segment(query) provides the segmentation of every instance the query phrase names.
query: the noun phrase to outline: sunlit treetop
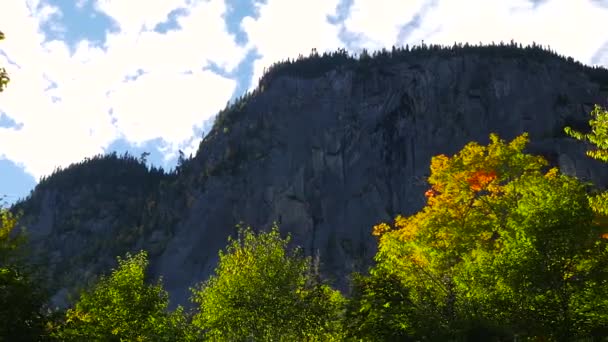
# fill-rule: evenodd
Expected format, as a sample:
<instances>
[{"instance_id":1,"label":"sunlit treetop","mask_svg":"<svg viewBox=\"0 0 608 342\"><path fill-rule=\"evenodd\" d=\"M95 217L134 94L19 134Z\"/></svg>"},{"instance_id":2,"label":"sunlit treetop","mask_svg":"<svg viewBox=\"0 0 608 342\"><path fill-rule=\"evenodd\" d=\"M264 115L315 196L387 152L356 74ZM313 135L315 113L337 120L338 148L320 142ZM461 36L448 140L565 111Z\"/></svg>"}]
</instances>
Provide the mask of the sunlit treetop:
<instances>
[{"instance_id":1,"label":"sunlit treetop","mask_svg":"<svg viewBox=\"0 0 608 342\"><path fill-rule=\"evenodd\" d=\"M431 186L430 192L426 196L433 199L438 199L438 195L444 193L449 196L464 193L468 196L478 194L484 190L493 193L500 191L500 186L530 171L538 171L547 166L547 161L538 156L523 154L523 150L528 142L528 135L524 134L507 143L495 134L491 134L489 146L483 146L475 142L469 143L457 154L451 158L444 155L432 157L430 168L431 174L428 181ZM429 200L429 204L433 204L433 200Z\"/></svg>"},{"instance_id":2,"label":"sunlit treetop","mask_svg":"<svg viewBox=\"0 0 608 342\"><path fill-rule=\"evenodd\" d=\"M507 235L515 237L525 222L529 222L536 215L542 216L556 208L575 208L577 212L570 217L559 217L559 224L576 225L589 217L589 206L580 202L586 202L585 185L570 177L560 174L557 168L548 168L548 163L544 158L522 152L529 140L526 133L507 143L492 133L489 145L483 146L475 142L468 143L459 153L451 157L439 155L432 158L430 168L431 173L428 179L430 187L426 192L426 206L419 212L409 217L397 216L392 226L383 222L373 228L373 235L380 237L378 261L384 258L391 259L390 263L448 268L459 262L463 256L477 249L494 249L505 243ZM604 236L608 231L589 231L596 239ZM557 218L546 218L547 227L558 223Z\"/></svg>"},{"instance_id":3,"label":"sunlit treetop","mask_svg":"<svg viewBox=\"0 0 608 342\"><path fill-rule=\"evenodd\" d=\"M416 237L421 228L421 222L426 222L434 226L446 227L446 221L453 222L454 218L465 219L467 215L472 214L471 207L483 207L487 197L494 198L502 194L507 183L529 172L539 172L549 164L542 157L524 154L523 150L528 142L528 135L524 134L507 143L496 135L492 133L489 145L483 146L475 142L469 143L458 153L452 157L439 155L432 158L430 168L431 175L428 179L430 187L425 193L427 204L423 210L417 214L407 218L398 216L395 221L395 227L403 241L411 240ZM456 231L438 228L433 230L441 239L435 244L442 244L449 235L454 235ZM373 235L380 236L392 229L386 224L381 224L374 227Z\"/></svg>"},{"instance_id":4,"label":"sunlit treetop","mask_svg":"<svg viewBox=\"0 0 608 342\"><path fill-rule=\"evenodd\" d=\"M565 127L565 132L572 137L576 138L576 139L590 143L594 145L595 149L587 151L587 155L595 159L608 162L608 111L597 105L595 105L594 109L591 113L592 118L589 122L592 129L590 133L585 134L574 130L570 127Z\"/></svg>"},{"instance_id":5,"label":"sunlit treetop","mask_svg":"<svg viewBox=\"0 0 608 342\"><path fill-rule=\"evenodd\" d=\"M608 110L596 105L591 113L591 120L588 122L592 129L590 133L584 133L574 130L570 127L565 127L565 132L573 138L592 144L595 148L587 151L587 155L597 160L608 162ZM604 191L589 196L588 198L591 206L596 213L602 217L598 219L608 222L608 192Z\"/></svg>"}]
</instances>

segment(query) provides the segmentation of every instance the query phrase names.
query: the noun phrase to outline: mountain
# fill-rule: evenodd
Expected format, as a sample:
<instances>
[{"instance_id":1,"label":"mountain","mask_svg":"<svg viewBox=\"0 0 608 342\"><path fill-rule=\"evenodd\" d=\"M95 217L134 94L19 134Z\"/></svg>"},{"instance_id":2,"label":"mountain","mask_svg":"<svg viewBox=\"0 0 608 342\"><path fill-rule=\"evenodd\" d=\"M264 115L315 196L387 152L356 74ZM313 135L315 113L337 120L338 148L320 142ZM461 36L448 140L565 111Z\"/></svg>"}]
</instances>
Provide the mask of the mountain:
<instances>
[{"instance_id":1,"label":"mountain","mask_svg":"<svg viewBox=\"0 0 608 342\"><path fill-rule=\"evenodd\" d=\"M348 275L354 271L366 272L376 251L376 240L371 234L372 225L391 220L398 214L409 215L423 208L430 158L438 154L454 154L470 141L488 142L491 131L508 140L527 131L530 135L529 152L543 155L567 173L592 182L603 188L608 184L608 167L585 156L585 146L562 133L565 125L584 130L594 104L606 106L608 97L608 69L586 66L536 45L523 47L512 42L508 45L439 47L425 45L362 53L358 59L341 50L325 55L316 54L274 64L259 81L259 87L220 112L210 133L202 141L195 157L181 160L175 172L147 168L142 160L126 155L97 156L58 171L42 180L29 196L12 208L25 214L20 222L29 229L31 240L32 260L46 267L55 305L66 306L67 295L114 266L115 257L128 251L149 250L152 277L161 276L174 304L188 304L189 288L212 274L219 254L239 222L264 230L276 221L308 255L319 255L322 275L341 290L348 290Z\"/></svg>"}]
</instances>

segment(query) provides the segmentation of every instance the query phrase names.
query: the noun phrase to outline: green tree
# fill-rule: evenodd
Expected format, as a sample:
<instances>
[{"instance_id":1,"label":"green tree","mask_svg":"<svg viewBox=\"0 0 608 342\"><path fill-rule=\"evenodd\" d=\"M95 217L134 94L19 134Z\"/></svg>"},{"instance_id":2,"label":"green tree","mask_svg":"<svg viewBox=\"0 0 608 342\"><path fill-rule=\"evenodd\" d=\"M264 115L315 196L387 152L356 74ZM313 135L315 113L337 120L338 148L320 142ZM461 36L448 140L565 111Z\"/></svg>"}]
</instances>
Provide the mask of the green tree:
<instances>
[{"instance_id":1,"label":"green tree","mask_svg":"<svg viewBox=\"0 0 608 342\"><path fill-rule=\"evenodd\" d=\"M0 270L0 341L39 341L48 339L46 328L47 313L44 307L44 303L47 298L47 294L39 286L39 285L31 275L21 269L12 267L2 267Z\"/></svg>"},{"instance_id":2,"label":"green tree","mask_svg":"<svg viewBox=\"0 0 608 342\"><path fill-rule=\"evenodd\" d=\"M590 115L592 117L589 123L591 127L591 133L584 133L574 130L570 127L565 127L565 132L570 136L578 140L592 144L595 148L587 151L587 155L597 160L608 162L608 111L597 105L596 105ZM605 219L608 215L608 192L604 191L600 192L597 191L588 197L594 211L600 215Z\"/></svg>"},{"instance_id":3,"label":"green tree","mask_svg":"<svg viewBox=\"0 0 608 342\"><path fill-rule=\"evenodd\" d=\"M606 227L597 222L587 199L587 186L574 178L560 174L556 168L545 171L547 163L543 158L522 153L528 140L525 134L508 143L491 134L491 142L487 147L471 142L452 158L442 155L433 158L431 164L430 189L426 192L427 204L423 210L409 217L397 216L393 227L383 223L374 227L374 234L380 237L377 265L371 272L373 277L398 279L401 286L396 287L410 305L402 314L400 329L413 335L443 339L481 337L486 339L517 335L566 341L599 333L608 323L608 280ZM384 299L386 307L397 306L398 302Z\"/></svg>"},{"instance_id":4,"label":"green tree","mask_svg":"<svg viewBox=\"0 0 608 342\"><path fill-rule=\"evenodd\" d=\"M23 250L22 248L26 240L25 230L16 231L18 217L7 209L0 207L0 266L3 267L14 266L20 264L23 260Z\"/></svg>"},{"instance_id":5,"label":"green tree","mask_svg":"<svg viewBox=\"0 0 608 342\"><path fill-rule=\"evenodd\" d=\"M5 208L0 208L0 341L26 341L44 340L46 335L45 331L46 313L44 305L47 295L40 285L34 274L33 270L24 263L23 259L24 253L23 245L25 241L24 231L17 232L15 229L18 218Z\"/></svg>"},{"instance_id":6,"label":"green tree","mask_svg":"<svg viewBox=\"0 0 608 342\"><path fill-rule=\"evenodd\" d=\"M2 92L5 88L8 83L9 83L10 79L4 67L0 67L0 92ZM0 30L0 40L4 40L5 39L5 35Z\"/></svg>"},{"instance_id":7,"label":"green tree","mask_svg":"<svg viewBox=\"0 0 608 342\"><path fill-rule=\"evenodd\" d=\"M415 341L414 336L418 333L412 325L412 317L417 314L416 305L410 300L408 290L403 285L400 278L394 273L388 273L381 269L374 269L368 277L355 273L351 279L351 296L348 302L344 322L344 328L347 340L368 341Z\"/></svg>"},{"instance_id":8,"label":"green tree","mask_svg":"<svg viewBox=\"0 0 608 342\"><path fill-rule=\"evenodd\" d=\"M589 122L591 129L591 133L583 133L575 130L570 127L565 127L565 132L570 136L578 140L590 143L595 146L595 149L587 151L587 155L595 159L608 162L608 112L599 105L596 105L590 115L592 118Z\"/></svg>"},{"instance_id":9,"label":"green tree","mask_svg":"<svg viewBox=\"0 0 608 342\"><path fill-rule=\"evenodd\" d=\"M329 341L338 339L340 331L339 318L344 301L340 293L316 281L309 258L302 257L300 249L288 250L290 238L282 239L275 224L270 232L253 233L250 228L240 229L236 239L230 238L226 250L219 253L219 263L214 274L206 281L191 289L193 293L192 301L196 303L199 310L193 318L193 323L205 332L205 337L211 340L243 341L247 340L264 341L293 341L316 340Z\"/></svg>"},{"instance_id":10,"label":"green tree","mask_svg":"<svg viewBox=\"0 0 608 342\"><path fill-rule=\"evenodd\" d=\"M181 341L196 340L181 307L173 312L168 312L168 293L163 289L160 279L156 285L145 284L145 271L148 264L146 252L143 251L133 256L128 253L125 260L118 258L119 267L113 271L109 277L102 277L92 289L83 292L74 307L67 310L64 321L55 327L53 336L64 341Z\"/></svg>"}]
</instances>

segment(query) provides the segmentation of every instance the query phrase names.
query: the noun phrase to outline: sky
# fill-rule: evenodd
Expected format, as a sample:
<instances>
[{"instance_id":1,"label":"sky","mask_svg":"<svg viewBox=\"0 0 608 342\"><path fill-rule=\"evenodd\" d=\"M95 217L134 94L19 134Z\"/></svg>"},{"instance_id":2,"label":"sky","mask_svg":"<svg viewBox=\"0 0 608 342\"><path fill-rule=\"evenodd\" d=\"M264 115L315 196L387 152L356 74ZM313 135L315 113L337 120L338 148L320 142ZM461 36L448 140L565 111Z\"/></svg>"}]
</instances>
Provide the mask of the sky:
<instances>
[{"instance_id":1,"label":"sky","mask_svg":"<svg viewBox=\"0 0 608 342\"><path fill-rule=\"evenodd\" d=\"M451 45L455 42L478 44L514 40L525 45L535 42L586 64L608 66L608 0L52 0L1 0L0 5L0 30L7 36L0 44L0 65L6 68L11 78L8 88L0 94L0 193L8 204L28 195L42 176L97 154L126 151L135 156L149 151L148 163L169 170L175 166L179 150L194 155L201 139L210 129L216 114L230 101L255 88L265 68L277 61L309 54L314 47L319 53L344 48L354 53L403 45L434 44Z\"/></svg>"}]
</instances>

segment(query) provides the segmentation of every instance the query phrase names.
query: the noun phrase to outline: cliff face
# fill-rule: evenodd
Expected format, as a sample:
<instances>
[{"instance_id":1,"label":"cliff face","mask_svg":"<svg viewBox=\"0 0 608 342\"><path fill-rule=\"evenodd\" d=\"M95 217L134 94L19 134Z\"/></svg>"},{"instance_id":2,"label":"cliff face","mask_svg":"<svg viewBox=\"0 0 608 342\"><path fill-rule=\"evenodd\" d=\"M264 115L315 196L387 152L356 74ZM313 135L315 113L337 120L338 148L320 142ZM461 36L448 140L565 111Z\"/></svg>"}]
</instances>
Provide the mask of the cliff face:
<instances>
[{"instance_id":1,"label":"cliff face","mask_svg":"<svg viewBox=\"0 0 608 342\"><path fill-rule=\"evenodd\" d=\"M579 66L559 58L533 59L483 56L472 52L448 56L425 56L387 63L373 63L365 67L337 66L312 77L299 77L285 73L264 81L254 95L221 114L212 131L203 141L195 158L184 163L176 177L151 183L149 193L140 194L140 217L128 224L111 223L114 232L138 226L141 230L122 246L123 250L150 249L152 276L161 276L174 304L187 304L188 288L212 274L217 261L217 254L239 222L261 229L278 222L282 231L291 233L294 243L303 247L307 254L320 256L322 274L343 291L348 287L348 273L367 270L376 251L376 241L370 234L372 226L383 221L391 221L398 214L409 215L423 208L430 158L440 153L453 154L470 141L488 142L488 134L495 131L505 140L529 131L531 142L528 151L544 155L566 172L604 187L608 184L608 167L585 156L585 146L562 134L565 125L580 127L586 123L594 104L607 105L608 84L595 81ZM71 237L62 232L54 217L74 208L56 202L69 188L38 189L23 205L35 247L53 255L52 263L59 265L82 255L78 248L69 248L74 238L88 232L83 243L108 239L107 221L122 210L119 205L85 221ZM119 253L99 247L95 251L97 256L68 267L65 272L98 271ZM100 205L92 198L86 201L73 200L80 206L96 208ZM64 302L65 288L55 298L57 303ZM75 284L64 284L60 287L73 288ZM47 252L49 243L55 248Z\"/></svg>"}]
</instances>

